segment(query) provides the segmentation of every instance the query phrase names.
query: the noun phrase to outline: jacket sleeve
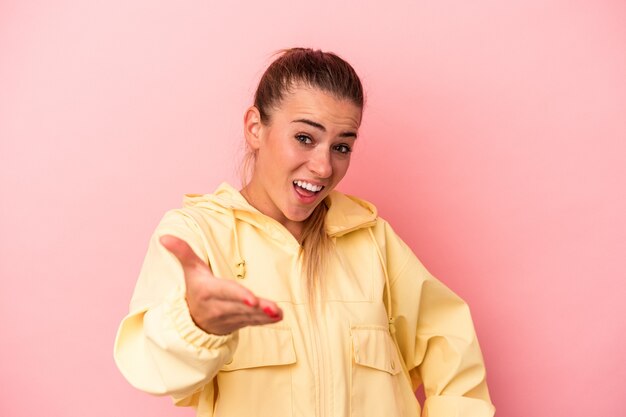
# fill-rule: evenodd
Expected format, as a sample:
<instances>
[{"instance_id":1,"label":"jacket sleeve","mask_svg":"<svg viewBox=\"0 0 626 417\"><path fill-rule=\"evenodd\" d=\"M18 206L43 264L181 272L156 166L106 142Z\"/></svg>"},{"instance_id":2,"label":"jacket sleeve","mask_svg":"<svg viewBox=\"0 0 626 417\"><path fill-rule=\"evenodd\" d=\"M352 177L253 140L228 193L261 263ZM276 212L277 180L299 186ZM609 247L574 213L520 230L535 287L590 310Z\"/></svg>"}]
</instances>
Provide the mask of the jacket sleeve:
<instances>
[{"instance_id":1,"label":"jacket sleeve","mask_svg":"<svg viewBox=\"0 0 626 417\"><path fill-rule=\"evenodd\" d=\"M182 211L174 210L166 214L151 238L147 252L130 305L130 313L123 319L117 334L114 350L116 364L126 379L136 388L157 395L171 395L177 405L194 405L202 390L213 390L212 380L222 366L231 359L237 343L237 332L225 336L211 335L198 328L191 318L186 302L183 270L178 260L159 243L161 235L170 234L185 240L199 257L208 262L204 235L195 222ZM204 392L203 396L213 398L212 392Z\"/></svg>"},{"instance_id":2,"label":"jacket sleeve","mask_svg":"<svg viewBox=\"0 0 626 417\"><path fill-rule=\"evenodd\" d=\"M426 398L421 417L492 417L496 411L491 402L486 382L485 367L468 306L464 301L429 273L405 243L385 223L385 240L388 270L390 281L394 324L399 347L409 372L414 391L423 383Z\"/></svg>"}]
</instances>

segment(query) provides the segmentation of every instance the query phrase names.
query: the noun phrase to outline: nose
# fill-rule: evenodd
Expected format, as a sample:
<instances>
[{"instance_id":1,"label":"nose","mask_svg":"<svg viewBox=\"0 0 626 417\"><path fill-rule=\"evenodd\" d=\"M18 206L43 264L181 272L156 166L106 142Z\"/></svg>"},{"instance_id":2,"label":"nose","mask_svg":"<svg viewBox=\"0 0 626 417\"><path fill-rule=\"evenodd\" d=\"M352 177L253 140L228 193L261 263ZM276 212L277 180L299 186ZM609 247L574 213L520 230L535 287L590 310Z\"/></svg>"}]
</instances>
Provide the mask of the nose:
<instances>
[{"instance_id":1,"label":"nose","mask_svg":"<svg viewBox=\"0 0 626 417\"><path fill-rule=\"evenodd\" d=\"M331 161L331 157L330 153L328 149L316 149L311 156L308 165L309 170L315 175L320 178L326 178L330 177L333 171Z\"/></svg>"}]
</instances>

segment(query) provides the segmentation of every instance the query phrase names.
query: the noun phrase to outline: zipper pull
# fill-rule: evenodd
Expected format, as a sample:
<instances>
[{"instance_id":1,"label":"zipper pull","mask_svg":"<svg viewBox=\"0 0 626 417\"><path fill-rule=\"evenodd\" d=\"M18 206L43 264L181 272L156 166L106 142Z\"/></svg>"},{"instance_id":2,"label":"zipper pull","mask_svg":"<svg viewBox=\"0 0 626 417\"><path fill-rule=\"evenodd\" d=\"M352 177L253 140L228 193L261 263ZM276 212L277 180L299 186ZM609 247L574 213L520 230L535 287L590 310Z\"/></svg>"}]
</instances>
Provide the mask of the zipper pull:
<instances>
[{"instance_id":1,"label":"zipper pull","mask_svg":"<svg viewBox=\"0 0 626 417\"><path fill-rule=\"evenodd\" d=\"M389 317L388 321L389 331L391 335L394 335L396 333L396 329L394 323L395 322L395 318L393 317Z\"/></svg>"},{"instance_id":2,"label":"zipper pull","mask_svg":"<svg viewBox=\"0 0 626 417\"><path fill-rule=\"evenodd\" d=\"M241 260L240 262L236 264L236 277L239 279L244 279L245 277L246 272L245 265L245 260Z\"/></svg>"}]
</instances>

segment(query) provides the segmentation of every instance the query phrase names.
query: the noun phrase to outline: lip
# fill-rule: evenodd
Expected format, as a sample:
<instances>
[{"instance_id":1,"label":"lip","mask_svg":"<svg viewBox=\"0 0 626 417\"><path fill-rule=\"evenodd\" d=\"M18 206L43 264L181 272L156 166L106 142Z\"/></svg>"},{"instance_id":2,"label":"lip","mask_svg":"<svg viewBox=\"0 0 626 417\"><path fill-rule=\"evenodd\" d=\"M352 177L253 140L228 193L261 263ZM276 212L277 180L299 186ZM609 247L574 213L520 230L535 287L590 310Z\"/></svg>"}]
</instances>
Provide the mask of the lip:
<instances>
[{"instance_id":1,"label":"lip","mask_svg":"<svg viewBox=\"0 0 626 417\"><path fill-rule=\"evenodd\" d=\"M299 192L299 188L296 184L292 183L292 188L298 200L299 201L304 204L310 204L316 201L321 193L323 189L316 193L310 196L302 194ZM314 185L319 185L312 182L309 182ZM299 181L303 181L305 180L301 180Z\"/></svg>"},{"instance_id":2,"label":"lip","mask_svg":"<svg viewBox=\"0 0 626 417\"><path fill-rule=\"evenodd\" d=\"M325 184L316 181L305 179L298 179L300 178L293 180L292 183L293 183L297 181L306 182L315 186L320 186L325 187Z\"/></svg>"}]
</instances>

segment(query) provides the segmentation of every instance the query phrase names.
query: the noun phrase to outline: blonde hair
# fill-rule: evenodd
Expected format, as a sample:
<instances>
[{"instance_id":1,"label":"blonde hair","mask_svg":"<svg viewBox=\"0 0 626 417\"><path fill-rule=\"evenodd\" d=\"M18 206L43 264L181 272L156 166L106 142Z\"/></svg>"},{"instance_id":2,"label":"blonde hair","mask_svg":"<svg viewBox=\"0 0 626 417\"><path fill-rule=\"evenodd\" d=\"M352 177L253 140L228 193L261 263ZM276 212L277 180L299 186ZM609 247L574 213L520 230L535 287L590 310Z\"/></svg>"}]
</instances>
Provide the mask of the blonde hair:
<instances>
[{"instance_id":1,"label":"blonde hair","mask_svg":"<svg viewBox=\"0 0 626 417\"><path fill-rule=\"evenodd\" d=\"M261 77L254 98L254 105L259 111L262 123L269 124L272 110L278 109L284 96L292 91L294 87L302 85L320 90L330 94L339 99L348 99L362 110L364 105L364 93L360 79L351 65L334 53L306 48L293 48L280 51L278 58L273 61ZM323 290L323 282L321 277L325 275L329 257L333 255L333 244L325 229L325 220L328 209L326 202L322 200L305 221L301 239L302 270L306 280L307 297L312 307L317 293ZM247 184L254 165L256 155L248 150L242 163L242 171L243 185Z\"/></svg>"}]
</instances>

